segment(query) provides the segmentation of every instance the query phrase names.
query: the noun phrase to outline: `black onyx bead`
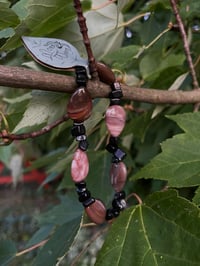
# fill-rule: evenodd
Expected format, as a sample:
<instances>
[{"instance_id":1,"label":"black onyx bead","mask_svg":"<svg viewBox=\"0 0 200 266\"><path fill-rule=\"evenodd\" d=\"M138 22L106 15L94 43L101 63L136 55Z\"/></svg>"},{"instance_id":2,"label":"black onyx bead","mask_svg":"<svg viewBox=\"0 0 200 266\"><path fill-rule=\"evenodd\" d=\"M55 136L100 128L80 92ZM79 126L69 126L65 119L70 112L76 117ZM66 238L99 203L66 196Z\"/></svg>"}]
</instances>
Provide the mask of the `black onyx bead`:
<instances>
[{"instance_id":1,"label":"black onyx bead","mask_svg":"<svg viewBox=\"0 0 200 266\"><path fill-rule=\"evenodd\" d=\"M77 66L76 69L76 82L78 86L83 87L81 86L86 87L87 79L87 73L85 68L83 67Z\"/></svg>"},{"instance_id":2,"label":"black onyx bead","mask_svg":"<svg viewBox=\"0 0 200 266\"><path fill-rule=\"evenodd\" d=\"M75 123L72 128L71 131L72 136L75 137L82 135L84 135L86 132L85 127L82 123L78 124Z\"/></svg>"},{"instance_id":3,"label":"black onyx bead","mask_svg":"<svg viewBox=\"0 0 200 266\"><path fill-rule=\"evenodd\" d=\"M115 210L119 211L123 210L126 206L126 201L123 199L118 199L120 200L115 199L112 201L112 205Z\"/></svg>"},{"instance_id":4,"label":"black onyx bead","mask_svg":"<svg viewBox=\"0 0 200 266\"><path fill-rule=\"evenodd\" d=\"M110 208L111 209L107 209L106 214L106 215L105 219L108 220L112 220L114 218L118 217L120 213L120 211L116 209Z\"/></svg>"},{"instance_id":5,"label":"black onyx bead","mask_svg":"<svg viewBox=\"0 0 200 266\"><path fill-rule=\"evenodd\" d=\"M119 191L121 192L116 192L114 196L114 199L118 199L116 200L121 199L125 199L126 196L125 191Z\"/></svg>"},{"instance_id":6,"label":"black onyx bead","mask_svg":"<svg viewBox=\"0 0 200 266\"><path fill-rule=\"evenodd\" d=\"M121 90L121 86L119 82L115 82L111 84L112 91L113 90L117 90L123 92ZM122 94L122 96L123 96L123 95Z\"/></svg>"},{"instance_id":7,"label":"black onyx bead","mask_svg":"<svg viewBox=\"0 0 200 266\"><path fill-rule=\"evenodd\" d=\"M86 184L83 180L82 182L76 183L75 184L76 188L77 186L77 192L78 194L80 190L80 193L84 190L82 189L86 189Z\"/></svg>"},{"instance_id":8,"label":"black onyx bead","mask_svg":"<svg viewBox=\"0 0 200 266\"><path fill-rule=\"evenodd\" d=\"M114 156L112 160L113 163L117 163L121 161L125 158L126 154L125 152L118 148L114 153Z\"/></svg>"},{"instance_id":9,"label":"black onyx bead","mask_svg":"<svg viewBox=\"0 0 200 266\"><path fill-rule=\"evenodd\" d=\"M122 97L123 95L121 90L112 90L109 95L109 98L112 99L118 99Z\"/></svg>"},{"instance_id":10,"label":"black onyx bead","mask_svg":"<svg viewBox=\"0 0 200 266\"><path fill-rule=\"evenodd\" d=\"M87 140L83 140L79 141L79 147L82 151L86 151L87 150L89 145Z\"/></svg>"},{"instance_id":11,"label":"black onyx bead","mask_svg":"<svg viewBox=\"0 0 200 266\"><path fill-rule=\"evenodd\" d=\"M115 217L113 211L113 209L107 209L106 214L105 220L106 219L107 220L111 220Z\"/></svg>"},{"instance_id":12,"label":"black onyx bead","mask_svg":"<svg viewBox=\"0 0 200 266\"><path fill-rule=\"evenodd\" d=\"M95 202L95 199L92 197L89 198L83 202L82 203L85 208L89 206Z\"/></svg>"},{"instance_id":13,"label":"black onyx bead","mask_svg":"<svg viewBox=\"0 0 200 266\"><path fill-rule=\"evenodd\" d=\"M110 106L115 105L120 105L121 100L117 98L115 99L111 99L110 102Z\"/></svg>"},{"instance_id":14,"label":"black onyx bead","mask_svg":"<svg viewBox=\"0 0 200 266\"><path fill-rule=\"evenodd\" d=\"M86 189L85 191L79 194L79 200L80 202L84 202L88 200L90 197L91 199L91 194L89 190Z\"/></svg>"},{"instance_id":15,"label":"black onyx bead","mask_svg":"<svg viewBox=\"0 0 200 266\"><path fill-rule=\"evenodd\" d=\"M109 142L107 146L106 147L107 151L111 153L115 153L116 152L118 148L117 139L118 138L114 137L111 136L109 140Z\"/></svg>"}]
</instances>

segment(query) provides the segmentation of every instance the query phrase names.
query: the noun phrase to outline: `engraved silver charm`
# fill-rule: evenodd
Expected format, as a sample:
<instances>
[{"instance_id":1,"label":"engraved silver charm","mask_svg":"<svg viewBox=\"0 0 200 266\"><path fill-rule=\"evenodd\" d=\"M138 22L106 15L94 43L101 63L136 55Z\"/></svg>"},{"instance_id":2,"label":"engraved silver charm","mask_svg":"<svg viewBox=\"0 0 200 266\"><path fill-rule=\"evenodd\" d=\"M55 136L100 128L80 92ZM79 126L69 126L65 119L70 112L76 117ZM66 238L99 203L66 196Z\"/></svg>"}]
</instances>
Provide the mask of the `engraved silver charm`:
<instances>
[{"instance_id":1,"label":"engraved silver charm","mask_svg":"<svg viewBox=\"0 0 200 266\"><path fill-rule=\"evenodd\" d=\"M70 68L72 68L76 66L82 66L88 69L88 62L87 60L80 57L79 53L76 48L69 43L67 41L53 38L30 37L24 36L22 38L25 47L31 56L39 63L47 67L59 70L66 70Z\"/></svg>"}]
</instances>

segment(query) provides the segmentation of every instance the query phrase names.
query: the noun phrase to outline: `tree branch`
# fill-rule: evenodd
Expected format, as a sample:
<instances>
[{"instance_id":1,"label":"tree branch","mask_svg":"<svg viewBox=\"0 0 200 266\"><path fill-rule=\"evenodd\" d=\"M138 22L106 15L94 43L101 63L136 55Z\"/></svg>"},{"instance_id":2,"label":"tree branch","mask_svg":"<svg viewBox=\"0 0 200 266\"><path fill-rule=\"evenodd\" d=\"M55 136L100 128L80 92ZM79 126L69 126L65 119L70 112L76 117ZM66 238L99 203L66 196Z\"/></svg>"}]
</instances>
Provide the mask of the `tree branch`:
<instances>
[{"instance_id":1,"label":"tree branch","mask_svg":"<svg viewBox=\"0 0 200 266\"><path fill-rule=\"evenodd\" d=\"M186 33L182 19L179 13L177 5L176 0L170 0L172 8L174 12L179 28L183 43L185 53L188 63L191 75L192 76L193 84L194 89L198 89L199 87L199 86L195 70L191 55L190 48L188 42Z\"/></svg>"},{"instance_id":2,"label":"tree branch","mask_svg":"<svg viewBox=\"0 0 200 266\"><path fill-rule=\"evenodd\" d=\"M28 89L36 89L40 90L67 93L73 93L76 88L76 83L74 77L70 76L45 72L30 70L25 68L19 67L4 66L0 65L0 86ZM150 103L157 104L180 104L195 103L200 102L200 88L192 91L170 91L154 89L132 87L122 84L124 99L134 100L134 101ZM110 86L98 81L88 81L88 90L93 98L108 98L110 90Z\"/></svg>"}]
</instances>

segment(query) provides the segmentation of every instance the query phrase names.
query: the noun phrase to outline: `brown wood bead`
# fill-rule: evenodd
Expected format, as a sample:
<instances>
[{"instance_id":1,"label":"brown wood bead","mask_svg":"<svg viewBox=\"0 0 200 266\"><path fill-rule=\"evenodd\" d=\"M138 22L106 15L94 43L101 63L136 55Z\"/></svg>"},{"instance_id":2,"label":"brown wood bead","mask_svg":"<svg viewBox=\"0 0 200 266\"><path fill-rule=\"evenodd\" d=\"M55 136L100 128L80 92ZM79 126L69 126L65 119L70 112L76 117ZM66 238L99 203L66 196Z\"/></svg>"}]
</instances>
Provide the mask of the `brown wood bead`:
<instances>
[{"instance_id":1,"label":"brown wood bead","mask_svg":"<svg viewBox=\"0 0 200 266\"><path fill-rule=\"evenodd\" d=\"M106 213L106 209L103 203L99 200L95 200L95 202L90 205L89 206L85 208L85 210L88 216L91 220L93 222L97 224L101 224L105 222Z\"/></svg>"},{"instance_id":2,"label":"brown wood bead","mask_svg":"<svg viewBox=\"0 0 200 266\"><path fill-rule=\"evenodd\" d=\"M113 187L116 192L120 192L123 188L126 182L127 176L127 170L125 164L122 162L118 163L113 163L111 166L110 173L111 183Z\"/></svg>"},{"instance_id":3,"label":"brown wood bead","mask_svg":"<svg viewBox=\"0 0 200 266\"><path fill-rule=\"evenodd\" d=\"M113 72L109 67L102 63L98 62L97 61L96 65L100 81L104 82L105 83L110 85L115 82L115 76Z\"/></svg>"},{"instance_id":4,"label":"brown wood bead","mask_svg":"<svg viewBox=\"0 0 200 266\"><path fill-rule=\"evenodd\" d=\"M73 120L76 122L80 122L79 123L84 121L90 117L92 110L92 100L89 93L84 89L86 88L79 88L73 93L68 103L67 110L68 116Z\"/></svg>"}]
</instances>

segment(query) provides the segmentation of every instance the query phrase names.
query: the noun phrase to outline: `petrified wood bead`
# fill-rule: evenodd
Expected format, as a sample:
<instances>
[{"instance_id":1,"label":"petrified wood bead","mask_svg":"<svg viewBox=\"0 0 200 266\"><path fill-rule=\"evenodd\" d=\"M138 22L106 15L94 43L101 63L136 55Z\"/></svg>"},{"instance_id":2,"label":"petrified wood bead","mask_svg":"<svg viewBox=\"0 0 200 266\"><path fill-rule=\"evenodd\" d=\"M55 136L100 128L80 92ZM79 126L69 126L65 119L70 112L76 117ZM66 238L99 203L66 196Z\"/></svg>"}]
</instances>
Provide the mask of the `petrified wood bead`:
<instances>
[{"instance_id":1,"label":"petrified wood bead","mask_svg":"<svg viewBox=\"0 0 200 266\"><path fill-rule=\"evenodd\" d=\"M71 172L72 180L76 183L83 181L84 181L88 174L89 170L89 163L88 158L86 152L82 151L81 149L77 149L75 153L74 154L71 166Z\"/></svg>"},{"instance_id":2,"label":"petrified wood bead","mask_svg":"<svg viewBox=\"0 0 200 266\"><path fill-rule=\"evenodd\" d=\"M99 200L94 200L96 201L89 206L85 208L85 210L88 216L91 220L92 221L97 224L101 224L105 222L106 213L106 209L103 203Z\"/></svg>"},{"instance_id":3,"label":"petrified wood bead","mask_svg":"<svg viewBox=\"0 0 200 266\"><path fill-rule=\"evenodd\" d=\"M73 93L68 103L67 110L68 116L73 120L76 122L82 122L88 118L90 117L92 109L92 100L88 91L84 89L86 88L79 88Z\"/></svg>"},{"instance_id":4,"label":"petrified wood bead","mask_svg":"<svg viewBox=\"0 0 200 266\"><path fill-rule=\"evenodd\" d=\"M102 63L98 62L96 64L99 77L100 80L105 83L110 85L115 82L115 76L111 69L109 67Z\"/></svg>"},{"instance_id":5,"label":"petrified wood bead","mask_svg":"<svg viewBox=\"0 0 200 266\"><path fill-rule=\"evenodd\" d=\"M117 105L111 105L107 110L105 115L106 125L109 132L112 136L117 137L118 137L124 128L126 120L126 114L124 110L121 106Z\"/></svg>"},{"instance_id":6,"label":"petrified wood bead","mask_svg":"<svg viewBox=\"0 0 200 266\"><path fill-rule=\"evenodd\" d=\"M111 167L110 172L111 183L115 191L118 192L122 190L126 182L127 176L127 169L124 163L122 162L118 162L120 163L112 163Z\"/></svg>"}]
</instances>

